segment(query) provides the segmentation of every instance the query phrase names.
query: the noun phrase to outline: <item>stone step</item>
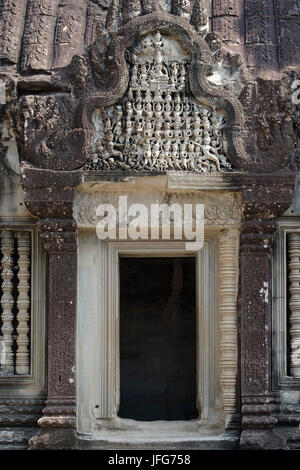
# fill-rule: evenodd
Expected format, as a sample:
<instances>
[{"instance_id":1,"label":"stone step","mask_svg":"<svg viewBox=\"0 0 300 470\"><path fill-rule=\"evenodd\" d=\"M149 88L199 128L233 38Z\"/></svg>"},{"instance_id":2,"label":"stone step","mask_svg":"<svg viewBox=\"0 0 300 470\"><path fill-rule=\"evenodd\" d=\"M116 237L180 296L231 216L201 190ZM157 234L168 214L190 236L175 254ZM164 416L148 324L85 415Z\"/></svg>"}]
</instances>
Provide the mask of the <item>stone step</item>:
<instances>
[{"instance_id":1,"label":"stone step","mask_svg":"<svg viewBox=\"0 0 300 470\"><path fill-rule=\"evenodd\" d=\"M28 442L31 437L38 431L38 428L34 428L30 427L26 428L8 427L0 428L0 450L26 450L28 447Z\"/></svg>"},{"instance_id":2,"label":"stone step","mask_svg":"<svg viewBox=\"0 0 300 470\"><path fill-rule=\"evenodd\" d=\"M0 417L0 426L3 427L21 426L32 427L36 425L38 420L41 416L42 415L15 414L10 413L8 414L1 414Z\"/></svg>"},{"instance_id":3,"label":"stone step","mask_svg":"<svg viewBox=\"0 0 300 470\"><path fill-rule=\"evenodd\" d=\"M20 451L27 450L28 450L28 445L18 445L2 444L1 442L0 447L0 451L9 451L14 450L12 451L18 450L22 450Z\"/></svg>"},{"instance_id":4,"label":"stone step","mask_svg":"<svg viewBox=\"0 0 300 470\"><path fill-rule=\"evenodd\" d=\"M167 439L123 439L125 440L118 439L84 438L79 436L78 448L84 450L234 450L238 448L239 440L237 436L229 436L212 437L193 439L171 439L173 438Z\"/></svg>"}]
</instances>

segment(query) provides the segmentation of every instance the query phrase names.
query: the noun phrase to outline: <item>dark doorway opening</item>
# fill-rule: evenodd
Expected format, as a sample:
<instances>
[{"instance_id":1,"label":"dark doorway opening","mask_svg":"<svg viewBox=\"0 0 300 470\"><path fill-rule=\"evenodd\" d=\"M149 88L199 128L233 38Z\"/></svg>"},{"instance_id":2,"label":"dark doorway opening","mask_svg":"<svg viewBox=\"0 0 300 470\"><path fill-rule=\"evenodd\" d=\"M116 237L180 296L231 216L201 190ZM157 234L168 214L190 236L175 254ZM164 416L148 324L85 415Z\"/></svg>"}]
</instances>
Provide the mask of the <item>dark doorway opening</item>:
<instances>
[{"instance_id":1,"label":"dark doorway opening","mask_svg":"<svg viewBox=\"0 0 300 470\"><path fill-rule=\"evenodd\" d=\"M118 415L123 418L127 418L143 421L166 420L186 420L198 418L196 374L196 346L197 342L196 325L196 271L195 258L184 257L180 258L120 258L120 406Z\"/></svg>"}]
</instances>

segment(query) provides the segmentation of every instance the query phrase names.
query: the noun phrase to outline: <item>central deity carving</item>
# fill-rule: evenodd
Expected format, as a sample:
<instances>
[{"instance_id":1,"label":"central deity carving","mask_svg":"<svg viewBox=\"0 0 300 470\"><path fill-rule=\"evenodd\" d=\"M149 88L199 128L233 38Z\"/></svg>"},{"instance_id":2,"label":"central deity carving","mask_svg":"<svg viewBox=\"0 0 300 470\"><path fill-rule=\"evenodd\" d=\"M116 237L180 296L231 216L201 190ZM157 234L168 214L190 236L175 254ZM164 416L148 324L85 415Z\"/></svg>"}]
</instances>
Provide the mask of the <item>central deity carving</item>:
<instances>
[{"instance_id":1,"label":"central deity carving","mask_svg":"<svg viewBox=\"0 0 300 470\"><path fill-rule=\"evenodd\" d=\"M131 66L131 73L128 92L121 102L113 106L95 110L93 118L95 132L90 156L85 168L106 171L117 170L157 172L172 171L199 172L210 172L231 170L231 166L226 157L223 130L225 122L224 113L213 106L209 107L195 101L188 96L187 79L190 57L177 42L167 37L162 37L159 31L154 34L150 34L127 56Z\"/></svg>"}]
</instances>

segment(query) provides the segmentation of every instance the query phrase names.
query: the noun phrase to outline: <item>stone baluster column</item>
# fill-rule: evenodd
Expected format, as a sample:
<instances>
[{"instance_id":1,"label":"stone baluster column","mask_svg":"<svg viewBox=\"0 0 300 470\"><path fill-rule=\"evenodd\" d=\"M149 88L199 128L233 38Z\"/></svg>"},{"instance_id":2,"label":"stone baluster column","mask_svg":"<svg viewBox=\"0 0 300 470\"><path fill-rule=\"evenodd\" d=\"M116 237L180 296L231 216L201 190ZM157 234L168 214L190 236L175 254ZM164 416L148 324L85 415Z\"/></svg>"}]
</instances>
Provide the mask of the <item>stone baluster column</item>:
<instances>
[{"instance_id":1,"label":"stone baluster column","mask_svg":"<svg viewBox=\"0 0 300 470\"><path fill-rule=\"evenodd\" d=\"M299 378L300 376L300 233L293 233L288 236L289 273L289 287L290 297L289 301L290 319L290 346L291 350L290 359L290 366L291 376Z\"/></svg>"},{"instance_id":2,"label":"stone baluster column","mask_svg":"<svg viewBox=\"0 0 300 470\"><path fill-rule=\"evenodd\" d=\"M48 392L46 406L43 411L43 416L38 422L41 427L47 429L31 439L31 449L68 448L70 439L72 441L76 424L76 372L75 368L76 332L76 307L77 285L77 230L75 221L71 219L43 219L38 223L45 249L48 254Z\"/></svg>"},{"instance_id":3,"label":"stone baluster column","mask_svg":"<svg viewBox=\"0 0 300 470\"><path fill-rule=\"evenodd\" d=\"M29 326L30 314L30 272L31 236L30 232L17 232L16 234L19 259L18 260L18 265L19 269L18 274L18 295L17 306L18 310L17 317L18 324L17 329L17 345L18 347L16 355L16 374L28 375L30 372L30 360L29 349L30 341L29 334L30 330Z\"/></svg>"},{"instance_id":4,"label":"stone baluster column","mask_svg":"<svg viewBox=\"0 0 300 470\"><path fill-rule=\"evenodd\" d=\"M2 375L14 375L13 341L13 307L14 303L13 294L13 264L14 242L14 236L12 231L5 230L0 233L1 241L2 263L2 291L3 293L1 298L2 314L2 331L3 337L5 362L2 369L3 370Z\"/></svg>"},{"instance_id":5,"label":"stone baluster column","mask_svg":"<svg viewBox=\"0 0 300 470\"><path fill-rule=\"evenodd\" d=\"M219 353L220 357L219 361L220 367L220 385L222 393L224 411L230 415L236 414L236 390L237 368L237 303L238 281L238 255L240 232L236 228L222 233L219 243L219 292L220 330Z\"/></svg>"}]
</instances>

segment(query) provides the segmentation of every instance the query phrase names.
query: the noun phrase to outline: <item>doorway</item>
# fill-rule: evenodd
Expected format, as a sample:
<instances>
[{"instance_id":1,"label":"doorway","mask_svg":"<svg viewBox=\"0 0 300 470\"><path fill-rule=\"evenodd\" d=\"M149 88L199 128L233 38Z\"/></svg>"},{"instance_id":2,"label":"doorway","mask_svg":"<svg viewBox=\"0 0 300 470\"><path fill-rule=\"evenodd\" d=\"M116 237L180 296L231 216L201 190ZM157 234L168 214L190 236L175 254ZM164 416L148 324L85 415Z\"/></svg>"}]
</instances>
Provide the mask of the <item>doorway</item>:
<instances>
[{"instance_id":1,"label":"doorway","mask_svg":"<svg viewBox=\"0 0 300 470\"><path fill-rule=\"evenodd\" d=\"M197 312L196 289L196 257L120 257L119 262L120 288L120 403L118 417L143 421L152 421L161 420L168 421L197 419L199 415L197 408Z\"/></svg>"}]
</instances>

